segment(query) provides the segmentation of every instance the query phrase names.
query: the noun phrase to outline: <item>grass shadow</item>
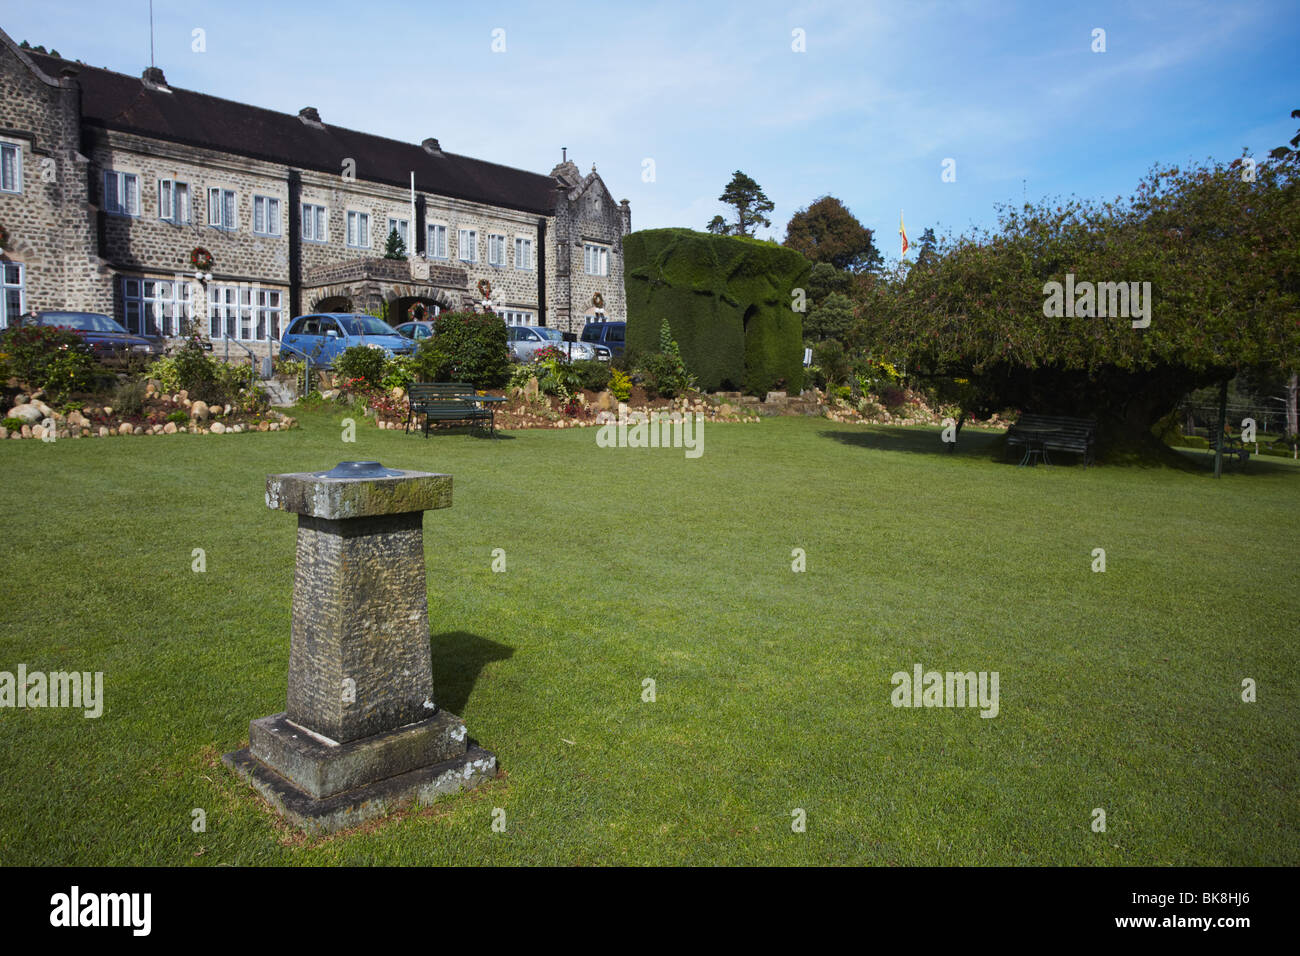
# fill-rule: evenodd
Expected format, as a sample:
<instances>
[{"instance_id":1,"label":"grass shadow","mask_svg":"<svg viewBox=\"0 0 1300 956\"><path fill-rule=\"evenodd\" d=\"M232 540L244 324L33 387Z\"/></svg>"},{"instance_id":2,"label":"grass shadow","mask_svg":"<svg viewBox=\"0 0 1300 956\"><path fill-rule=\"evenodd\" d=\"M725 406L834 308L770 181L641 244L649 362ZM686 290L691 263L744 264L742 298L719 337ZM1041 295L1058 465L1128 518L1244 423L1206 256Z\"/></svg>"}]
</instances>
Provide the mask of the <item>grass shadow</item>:
<instances>
[{"instance_id":1,"label":"grass shadow","mask_svg":"<svg viewBox=\"0 0 1300 956\"><path fill-rule=\"evenodd\" d=\"M873 426L857 426L852 430L822 430L819 435L851 446L876 450L948 457L957 456L980 458L995 461L999 460L1004 446L1004 433L963 429L954 448L941 440L938 428Z\"/></svg>"},{"instance_id":2,"label":"grass shadow","mask_svg":"<svg viewBox=\"0 0 1300 956\"><path fill-rule=\"evenodd\" d=\"M468 632L454 631L431 635L431 641L434 699L438 706L458 715L462 714L475 684L483 668L491 662L509 659L513 654L513 648Z\"/></svg>"}]
</instances>

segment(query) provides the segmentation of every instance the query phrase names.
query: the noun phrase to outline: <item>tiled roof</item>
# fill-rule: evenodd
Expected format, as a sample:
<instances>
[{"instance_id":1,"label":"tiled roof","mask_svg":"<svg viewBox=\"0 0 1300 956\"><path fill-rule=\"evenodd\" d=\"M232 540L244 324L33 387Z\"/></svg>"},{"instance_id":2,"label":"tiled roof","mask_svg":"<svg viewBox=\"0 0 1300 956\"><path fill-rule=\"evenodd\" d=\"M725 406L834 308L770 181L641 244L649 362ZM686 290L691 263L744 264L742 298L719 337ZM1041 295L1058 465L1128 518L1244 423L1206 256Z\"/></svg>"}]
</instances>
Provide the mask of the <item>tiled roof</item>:
<instances>
[{"instance_id":1,"label":"tiled roof","mask_svg":"<svg viewBox=\"0 0 1300 956\"><path fill-rule=\"evenodd\" d=\"M170 93L148 86L142 79L26 50L34 64L55 79L65 67L75 69L82 89L82 120L87 125L142 135L310 170L339 173L346 158L354 159L358 178L408 188L412 171L419 191L541 214L554 212L558 183L553 177L448 153L432 154L423 147L325 124L310 124L295 116L169 86Z\"/></svg>"}]
</instances>

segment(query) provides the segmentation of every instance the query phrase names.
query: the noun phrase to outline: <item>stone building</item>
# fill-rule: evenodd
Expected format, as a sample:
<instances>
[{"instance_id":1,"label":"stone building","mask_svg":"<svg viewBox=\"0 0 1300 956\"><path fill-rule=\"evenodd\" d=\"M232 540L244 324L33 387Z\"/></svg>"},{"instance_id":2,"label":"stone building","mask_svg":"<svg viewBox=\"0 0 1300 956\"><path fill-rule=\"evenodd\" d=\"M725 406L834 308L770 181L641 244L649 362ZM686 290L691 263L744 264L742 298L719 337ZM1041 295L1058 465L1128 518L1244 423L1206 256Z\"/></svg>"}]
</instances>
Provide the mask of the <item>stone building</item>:
<instances>
[{"instance_id":1,"label":"stone building","mask_svg":"<svg viewBox=\"0 0 1300 956\"><path fill-rule=\"evenodd\" d=\"M594 167L585 177L567 156L547 176L449 153L432 137L415 145L332 126L311 106L294 116L171 87L160 69L148 68L137 78L20 48L0 30L0 269L3 324L32 309L97 311L111 315L132 331L178 337L194 327L217 345L238 343L263 355L294 315L320 311L381 313L395 324L428 311L489 307L508 323L545 325L576 333L594 318L625 319L622 238L631 230L629 202L616 203ZM384 258L387 237L396 230L409 253L406 259Z\"/></svg>"}]
</instances>

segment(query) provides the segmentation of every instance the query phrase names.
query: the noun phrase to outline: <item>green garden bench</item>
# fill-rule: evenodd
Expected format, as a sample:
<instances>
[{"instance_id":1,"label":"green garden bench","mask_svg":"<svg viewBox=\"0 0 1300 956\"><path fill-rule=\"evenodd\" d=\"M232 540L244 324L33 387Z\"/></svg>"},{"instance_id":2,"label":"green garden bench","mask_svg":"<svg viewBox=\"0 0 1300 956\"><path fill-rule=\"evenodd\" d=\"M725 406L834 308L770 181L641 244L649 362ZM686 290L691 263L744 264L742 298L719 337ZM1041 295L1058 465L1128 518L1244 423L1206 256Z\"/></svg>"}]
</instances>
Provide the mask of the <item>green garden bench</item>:
<instances>
[{"instance_id":1,"label":"green garden bench","mask_svg":"<svg viewBox=\"0 0 1300 956\"><path fill-rule=\"evenodd\" d=\"M1050 464L1047 451L1060 451L1078 454L1086 467L1094 461L1097 420L1071 417L1033 414L1022 414L1017 422L1008 430L1006 440L1008 448L1016 445L1023 446L1025 450L1021 465L1031 461L1035 455L1041 455L1045 464Z\"/></svg>"},{"instance_id":2,"label":"green garden bench","mask_svg":"<svg viewBox=\"0 0 1300 956\"><path fill-rule=\"evenodd\" d=\"M1211 455L1216 452L1218 443L1222 442L1222 452L1224 459L1230 461L1234 458L1240 463L1245 463L1249 458L1251 453L1248 447L1243 443L1239 437L1224 433L1216 437L1216 430L1214 426L1210 426L1207 430L1207 439Z\"/></svg>"},{"instance_id":3,"label":"green garden bench","mask_svg":"<svg viewBox=\"0 0 1300 956\"><path fill-rule=\"evenodd\" d=\"M490 435L495 436L495 412L493 408L484 406L472 385L465 383L412 383L408 389L409 408L405 431L409 433L409 427L417 415L424 415L424 434L427 439L431 423L436 422L479 424L488 423Z\"/></svg>"}]
</instances>

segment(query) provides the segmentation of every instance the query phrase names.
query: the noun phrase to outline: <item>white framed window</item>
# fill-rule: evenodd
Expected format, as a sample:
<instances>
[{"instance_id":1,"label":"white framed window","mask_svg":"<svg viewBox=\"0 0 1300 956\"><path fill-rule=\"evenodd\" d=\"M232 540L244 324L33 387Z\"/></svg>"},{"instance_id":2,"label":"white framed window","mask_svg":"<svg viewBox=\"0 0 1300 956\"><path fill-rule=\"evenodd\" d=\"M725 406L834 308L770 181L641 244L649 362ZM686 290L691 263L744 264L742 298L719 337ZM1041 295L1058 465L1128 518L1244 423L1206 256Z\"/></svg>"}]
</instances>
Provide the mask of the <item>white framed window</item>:
<instances>
[{"instance_id":1,"label":"white framed window","mask_svg":"<svg viewBox=\"0 0 1300 956\"><path fill-rule=\"evenodd\" d=\"M160 280L123 277L122 282L123 299L125 307L125 326L129 332L139 335L175 337L183 334L183 323L192 309L191 286L187 281Z\"/></svg>"},{"instance_id":2,"label":"white framed window","mask_svg":"<svg viewBox=\"0 0 1300 956\"><path fill-rule=\"evenodd\" d=\"M104 210L111 214L129 216L138 216L140 211L139 178L136 174L108 170L104 171Z\"/></svg>"},{"instance_id":3,"label":"white framed window","mask_svg":"<svg viewBox=\"0 0 1300 956\"><path fill-rule=\"evenodd\" d=\"M499 313L507 326L518 325L531 325L535 324L535 313L530 311L514 310L505 310Z\"/></svg>"},{"instance_id":4,"label":"white framed window","mask_svg":"<svg viewBox=\"0 0 1300 956\"><path fill-rule=\"evenodd\" d=\"M25 300L24 267L22 263L5 262L0 264L0 292L3 296L3 313L0 317L4 328L16 324L25 311Z\"/></svg>"},{"instance_id":5,"label":"white framed window","mask_svg":"<svg viewBox=\"0 0 1300 956\"><path fill-rule=\"evenodd\" d=\"M463 262L474 263L478 262L477 231L469 229L459 229L458 234L458 259Z\"/></svg>"},{"instance_id":6,"label":"white framed window","mask_svg":"<svg viewBox=\"0 0 1300 956\"><path fill-rule=\"evenodd\" d=\"M487 238L488 250L488 264L497 267L504 267L506 263L506 236L498 234L489 234Z\"/></svg>"},{"instance_id":7,"label":"white framed window","mask_svg":"<svg viewBox=\"0 0 1300 956\"><path fill-rule=\"evenodd\" d=\"M282 332L283 314L283 293L278 290L256 288L251 286L213 285L208 290L209 337L214 340L227 339L242 341L265 341L279 338Z\"/></svg>"},{"instance_id":8,"label":"white framed window","mask_svg":"<svg viewBox=\"0 0 1300 956\"><path fill-rule=\"evenodd\" d=\"M279 290L257 289L255 298L256 322L256 336L258 341L279 340L282 329L282 294Z\"/></svg>"},{"instance_id":9,"label":"white framed window","mask_svg":"<svg viewBox=\"0 0 1300 956\"><path fill-rule=\"evenodd\" d=\"M385 234L385 241L392 232L396 231L403 244L403 248L408 254L412 251L410 243L410 225L408 220L389 217L387 220L387 228Z\"/></svg>"},{"instance_id":10,"label":"white framed window","mask_svg":"<svg viewBox=\"0 0 1300 956\"><path fill-rule=\"evenodd\" d=\"M179 225L187 224L191 221L190 202L190 192L188 183L171 179L159 179L158 184L158 218Z\"/></svg>"},{"instance_id":11,"label":"white framed window","mask_svg":"<svg viewBox=\"0 0 1300 956\"><path fill-rule=\"evenodd\" d=\"M532 256L533 240L529 238L515 238L515 270L531 271L533 269Z\"/></svg>"},{"instance_id":12,"label":"white framed window","mask_svg":"<svg viewBox=\"0 0 1300 956\"><path fill-rule=\"evenodd\" d=\"M448 258L447 243L447 225L431 224L426 226L426 257L444 259Z\"/></svg>"},{"instance_id":13,"label":"white framed window","mask_svg":"<svg viewBox=\"0 0 1300 956\"><path fill-rule=\"evenodd\" d=\"M228 190L217 187L211 187L208 191L208 224L217 228L229 231L237 229L238 225L236 193L232 190Z\"/></svg>"},{"instance_id":14,"label":"white framed window","mask_svg":"<svg viewBox=\"0 0 1300 956\"><path fill-rule=\"evenodd\" d=\"M12 193L22 193L22 150L18 144L10 143L0 143L0 191Z\"/></svg>"},{"instance_id":15,"label":"white framed window","mask_svg":"<svg viewBox=\"0 0 1300 956\"><path fill-rule=\"evenodd\" d=\"M325 206L307 203L301 203L302 219L302 238L306 241L323 243L328 241L328 214Z\"/></svg>"},{"instance_id":16,"label":"white framed window","mask_svg":"<svg viewBox=\"0 0 1300 956\"><path fill-rule=\"evenodd\" d=\"M353 211L347 211L347 226L346 243L349 247L358 248L370 248L371 244L370 227L370 218L368 213Z\"/></svg>"},{"instance_id":17,"label":"white framed window","mask_svg":"<svg viewBox=\"0 0 1300 956\"><path fill-rule=\"evenodd\" d=\"M281 202L279 198L274 197L254 195L253 200L253 230L255 234L273 236L281 235L281 222L280 218Z\"/></svg>"},{"instance_id":18,"label":"white framed window","mask_svg":"<svg viewBox=\"0 0 1300 956\"><path fill-rule=\"evenodd\" d=\"M584 270L586 274L598 276L607 276L609 272L609 251L608 247L586 242L584 246Z\"/></svg>"}]
</instances>

